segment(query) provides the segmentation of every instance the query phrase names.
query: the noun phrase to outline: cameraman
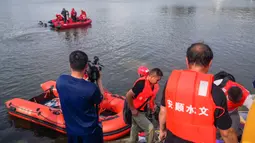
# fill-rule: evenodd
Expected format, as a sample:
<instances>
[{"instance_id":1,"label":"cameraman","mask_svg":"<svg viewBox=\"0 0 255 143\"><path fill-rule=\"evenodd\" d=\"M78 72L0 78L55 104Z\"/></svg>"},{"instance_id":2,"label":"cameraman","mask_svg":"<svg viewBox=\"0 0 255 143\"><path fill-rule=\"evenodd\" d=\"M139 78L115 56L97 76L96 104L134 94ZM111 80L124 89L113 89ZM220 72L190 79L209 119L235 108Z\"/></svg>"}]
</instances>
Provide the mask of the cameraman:
<instances>
[{"instance_id":1,"label":"cameraman","mask_svg":"<svg viewBox=\"0 0 255 143\"><path fill-rule=\"evenodd\" d=\"M57 79L56 86L57 90L59 94L60 102L65 122L66 126L66 130L68 138L68 143L99 143L103 143L103 134L102 127L99 122L99 118L97 112L97 106L94 105L99 105L103 98L103 88L101 79L101 75L97 80L97 85L93 83L83 79L85 71L88 66L88 56L83 52L78 50L73 52L69 55L69 59L71 70L71 75L62 75Z\"/></svg>"}]
</instances>

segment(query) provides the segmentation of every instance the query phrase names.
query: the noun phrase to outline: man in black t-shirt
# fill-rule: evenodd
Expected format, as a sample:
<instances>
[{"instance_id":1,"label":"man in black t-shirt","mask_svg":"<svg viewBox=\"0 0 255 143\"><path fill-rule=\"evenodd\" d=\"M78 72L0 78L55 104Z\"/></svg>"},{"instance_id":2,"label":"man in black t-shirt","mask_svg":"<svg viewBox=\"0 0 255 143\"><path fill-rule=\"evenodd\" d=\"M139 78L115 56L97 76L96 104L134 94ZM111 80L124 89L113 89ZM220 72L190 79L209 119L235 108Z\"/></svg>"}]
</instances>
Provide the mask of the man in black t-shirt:
<instances>
[{"instance_id":1,"label":"man in black t-shirt","mask_svg":"<svg viewBox=\"0 0 255 143\"><path fill-rule=\"evenodd\" d=\"M222 111L218 109L215 110L215 119L214 125L220 129L222 130L226 130L230 128L232 123L231 119L229 116L226 102L226 98L223 91L218 87L214 84L213 84L211 93L212 93L213 100L216 106L219 106L225 109L225 111L222 115ZM191 143L193 142L186 141L181 139L177 137L169 131L167 131L166 143ZM163 96L161 102L161 106L165 107L165 88L167 84L167 81L166 83L163 92ZM221 117L217 118L216 117L220 116Z\"/></svg>"},{"instance_id":2,"label":"man in black t-shirt","mask_svg":"<svg viewBox=\"0 0 255 143\"><path fill-rule=\"evenodd\" d=\"M234 131L231 127L232 122L230 117L228 113L226 98L222 90L214 84L212 84L211 93L212 98L215 105L223 108L225 110L224 114L222 110L216 109L214 112L214 126L218 128L223 139L227 143L237 143L237 137ZM201 43L195 43L188 48L186 57L186 61L189 71L197 72L197 75L205 75L208 71L211 65L213 57L213 53L211 49L208 45ZM166 117L168 113L169 108L168 110L169 104L166 108L165 102L166 104L166 97L171 97L176 99L178 97L172 97L178 92L171 92L176 89L180 87L171 87L173 84L167 85L169 83L167 82L164 89L163 96L161 103L161 107L159 116L160 128L160 140L165 139L165 143L193 143L189 140L195 141L195 139L188 139L189 135L180 135L186 137L186 140L181 138L174 134L168 129L166 129L166 123L173 129L178 130L182 130L172 127L174 123L169 119L168 118L166 122ZM169 76L170 81L174 80L174 77ZM194 97L195 93L193 99L202 98L200 97ZM189 125L191 128L195 125ZM178 111L173 111L177 114ZM198 132L195 129L194 132ZM181 134L180 131L177 133ZM193 73L189 75L192 76ZM170 118L172 116L167 116ZM183 132L185 132L183 128ZM199 91L194 90L197 92ZM191 85L185 85L190 86ZM165 91L168 90L168 92ZM187 82L190 83L192 82ZM173 101L168 101L171 102ZM173 115L175 114L170 114ZM202 127L202 122L201 125ZM169 121L170 120L170 124Z\"/></svg>"},{"instance_id":3,"label":"man in black t-shirt","mask_svg":"<svg viewBox=\"0 0 255 143\"><path fill-rule=\"evenodd\" d=\"M147 143L153 143L154 137L154 127L152 123L148 120L145 114L147 105L152 98L154 94L155 87L154 86L156 85L163 75L162 71L157 68L155 68L149 71L149 75L147 76L142 77L137 80L132 88L127 92L126 97L128 104L129 107L132 113L132 123L130 137L130 142L132 143L136 143L138 139L138 132L141 129L146 132L146 137Z\"/></svg>"}]
</instances>

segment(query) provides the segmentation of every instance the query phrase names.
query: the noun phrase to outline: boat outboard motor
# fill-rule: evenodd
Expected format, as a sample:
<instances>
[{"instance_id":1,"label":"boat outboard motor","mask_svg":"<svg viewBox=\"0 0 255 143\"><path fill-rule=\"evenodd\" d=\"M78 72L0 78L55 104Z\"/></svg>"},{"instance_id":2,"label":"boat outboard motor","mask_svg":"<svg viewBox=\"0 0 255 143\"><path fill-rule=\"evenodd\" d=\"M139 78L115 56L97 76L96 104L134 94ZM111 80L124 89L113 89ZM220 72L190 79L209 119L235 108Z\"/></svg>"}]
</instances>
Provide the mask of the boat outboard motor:
<instances>
[{"instance_id":1,"label":"boat outboard motor","mask_svg":"<svg viewBox=\"0 0 255 143\"><path fill-rule=\"evenodd\" d=\"M54 24L50 24L49 26L53 28L55 28Z\"/></svg>"}]
</instances>

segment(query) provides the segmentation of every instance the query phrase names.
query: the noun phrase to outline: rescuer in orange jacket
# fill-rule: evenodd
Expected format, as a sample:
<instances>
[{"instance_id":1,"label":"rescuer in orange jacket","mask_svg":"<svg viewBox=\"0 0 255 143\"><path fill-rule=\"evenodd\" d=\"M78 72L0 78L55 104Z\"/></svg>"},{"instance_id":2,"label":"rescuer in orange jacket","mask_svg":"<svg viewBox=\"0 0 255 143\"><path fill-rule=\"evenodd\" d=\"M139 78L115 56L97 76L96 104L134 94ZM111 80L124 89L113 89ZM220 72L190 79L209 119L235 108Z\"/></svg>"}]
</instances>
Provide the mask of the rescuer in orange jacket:
<instances>
[{"instance_id":1,"label":"rescuer in orange jacket","mask_svg":"<svg viewBox=\"0 0 255 143\"><path fill-rule=\"evenodd\" d=\"M71 17L74 22L78 21L77 20L77 13L74 8L72 8L71 13Z\"/></svg>"},{"instance_id":2,"label":"rescuer in orange jacket","mask_svg":"<svg viewBox=\"0 0 255 143\"><path fill-rule=\"evenodd\" d=\"M187 49L186 58L187 70L173 70L165 86L163 93L163 95L159 117L160 129L160 140L165 139L165 143L193 143L191 142L200 143L216 143L216 127L218 128L225 143L237 143L237 137L234 131L231 127L232 122L228 112L226 98L223 91L213 83L213 74L207 74L212 63L213 53L210 47L203 43L194 43Z\"/></svg>"},{"instance_id":3,"label":"rescuer in orange jacket","mask_svg":"<svg viewBox=\"0 0 255 143\"><path fill-rule=\"evenodd\" d=\"M81 15L80 13L79 20L81 21L85 21L87 19L87 15L85 11L83 10L81 10Z\"/></svg>"},{"instance_id":4,"label":"rescuer in orange jacket","mask_svg":"<svg viewBox=\"0 0 255 143\"><path fill-rule=\"evenodd\" d=\"M154 85L154 89L153 91L154 93L149 103L149 107L152 112L153 113L154 113L156 109L156 105L155 102L156 96L159 90L159 88L160 88L158 83ZM141 77L148 76L149 72L149 69L148 68L144 66L140 66L137 71L137 72L140 78Z\"/></svg>"},{"instance_id":5,"label":"rescuer in orange jacket","mask_svg":"<svg viewBox=\"0 0 255 143\"><path fill-rule=\"evenodd\" d=\"M238 110L239 107L244 106L249 110L250 109L253 102L252 96L248 90L243 86L235 81L235 80L234 76L224 71L222 71L214 75L214 84L215 84L222 89L223 93L224 92L227 99L227 103L228 109L229 114L232 120L232 126L230 127L234 128L239 137L241 137L242 132L239 132L240 122L240 116Z\"/></svg>"},{"instance_id":6,"label":"rescuer in orange jacket","mask_svg":"<svg viewBox=\"0 0 255 143\"><path fill-rule=\"evenodd\" d=\"M133 88L128 91L126 95L128 105L132 113L132 124L130 136L130 142L132 143L136 143L138 139L138 132L141 129L145 131L147 136L146 137L147 143L151 143L153 142L154 134L154 127L152 123L148 120L145 114L147 105L152 98L154 94L155 87L154 87L160 80L163 75L162 71L157 68L153 68L155 69L150 70L148 75L140 78L135 82Z\"/></svg>"},{"instance_id":7,"label":"rescuer in orange jacket","mask_svg":"<svg viewBox=\"0 0 255 143\"><path fill-rule=\"evenodd\" d=\"M59 14L56 14L56 17L57 21L63 21L63 17Z\"/></svg>"}]
</instances>

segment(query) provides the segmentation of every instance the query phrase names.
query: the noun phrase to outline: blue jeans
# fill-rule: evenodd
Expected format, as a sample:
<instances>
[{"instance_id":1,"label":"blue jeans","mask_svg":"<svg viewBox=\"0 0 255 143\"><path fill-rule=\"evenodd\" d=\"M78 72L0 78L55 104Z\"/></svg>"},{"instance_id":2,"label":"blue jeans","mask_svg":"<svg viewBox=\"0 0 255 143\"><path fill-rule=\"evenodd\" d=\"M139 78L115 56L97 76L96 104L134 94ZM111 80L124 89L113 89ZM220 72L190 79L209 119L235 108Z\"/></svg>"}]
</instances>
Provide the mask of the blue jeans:
<instances>
[{"instance_id":1,"label":"blue jeans","mask_svg":"<svg viewBox=\"0 0 255 143\"><path fill-rule=\"evenodd\" d=\"M68 143L101 143L105 142L103 140L103 132L101 127L97 127L97 129L96 127L92 134L82 135L83 136L73 135L67 135L68 137Z\"/></svg>"}]
</instances>

